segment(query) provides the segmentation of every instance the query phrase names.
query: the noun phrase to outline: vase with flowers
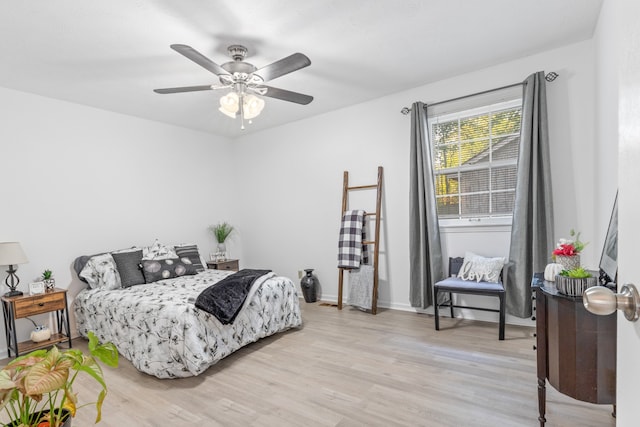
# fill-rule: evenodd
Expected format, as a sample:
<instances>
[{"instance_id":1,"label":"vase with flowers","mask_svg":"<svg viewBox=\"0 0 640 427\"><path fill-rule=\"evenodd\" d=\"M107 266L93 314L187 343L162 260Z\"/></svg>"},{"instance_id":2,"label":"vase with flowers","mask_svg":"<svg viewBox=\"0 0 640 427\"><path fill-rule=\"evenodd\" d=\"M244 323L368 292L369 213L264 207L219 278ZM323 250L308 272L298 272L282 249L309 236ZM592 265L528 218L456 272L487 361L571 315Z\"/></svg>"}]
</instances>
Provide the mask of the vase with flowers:
<instances>
[{"instance_id":1,"label":"vase with flowers","mask_svg":"<svg viewBox=\"0 0 640 427\"><path fill-rule=\"evenodd\" d=\"M586 245L587 243L582 242L580 239L580 232L575 233L575 230L571 229L570 234L571 239L559 239L557 246L552 253L552 257L555 263L562 265L564 270L573 270L580 267L580 254Z\"/></svg>"}]
</instances>

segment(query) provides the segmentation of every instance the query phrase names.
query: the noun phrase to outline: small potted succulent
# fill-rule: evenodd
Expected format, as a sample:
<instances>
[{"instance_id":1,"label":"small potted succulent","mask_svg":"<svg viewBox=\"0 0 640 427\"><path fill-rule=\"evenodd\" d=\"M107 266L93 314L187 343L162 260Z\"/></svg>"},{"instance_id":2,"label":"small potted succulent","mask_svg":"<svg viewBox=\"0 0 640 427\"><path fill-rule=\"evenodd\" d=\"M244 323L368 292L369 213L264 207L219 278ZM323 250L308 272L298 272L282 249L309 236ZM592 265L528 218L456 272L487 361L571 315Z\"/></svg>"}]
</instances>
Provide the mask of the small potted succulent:
<instances>
[{"instance_id":1,"label":"small potted succulent","mask_svg":"<svg viewBox=\"0 0 640 427\"><path fill-rule=\"evenodd\" d=\"M89 331L89 356L77 349L60 350L55 346L48 350L37 350L17 358L0 370L0 409L8 415L9 421L5 426L14 427L69 427L77 409L85 405L78 406L78 398L72 387L75 380L82 371L88 375L101 385L95 404L97 412L95 423L101 421L101 408L107 393L107 388L98 360L107 365L115 367L118 363L118 353L116 347L111 343L100 344L93 333Z\"/></svg>"},{"instance_id":2,"label":"small potted succulent","mask_svg":"<svg viewBox=\"0 0 640 427\"><path fill-rule=\"evenodd\" d=\"M50 292L54 290L55 286L55 279L53 278L53 274L51 270L49 269L45 269L42 274L42 278L45 284L46 290Z\"/></svg>"},{"instance_id":3,"label":"small potted succulent","mask_svg":"<svg viewBox=\"0 0 640 427\"><path fill-rule=\"evenodd\" d=\"M578 267L570 270L564 270L557 275L555 280L558 291L563 294L571 296L580 296L588 288L597 285L597 277L594 276L593 272L588 271L581 267Z\"/></svg>"}]
</instances>

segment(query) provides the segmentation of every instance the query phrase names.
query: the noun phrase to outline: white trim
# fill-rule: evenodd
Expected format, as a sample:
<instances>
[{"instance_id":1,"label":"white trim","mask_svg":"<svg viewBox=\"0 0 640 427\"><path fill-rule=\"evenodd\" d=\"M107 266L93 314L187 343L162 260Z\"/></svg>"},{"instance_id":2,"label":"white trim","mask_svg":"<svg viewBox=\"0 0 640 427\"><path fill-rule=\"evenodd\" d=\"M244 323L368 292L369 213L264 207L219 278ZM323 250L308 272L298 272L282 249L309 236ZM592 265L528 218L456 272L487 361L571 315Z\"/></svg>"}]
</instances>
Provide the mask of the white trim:
<instances>
[{"instance_id":1,"label":"white trim","mask_svg":"<svg viewBox=\"0 0 640 427\"><path fill-rule=\"evenodd\" d=\"M460 228L465 229L465 232L469 232L470 227L476 228L497 227L507 227L510 229L513 221L512 216L505 216L501 217L491 217L469 218L459 218L439 219L439 225L441 230Z\"/></svg>"},{"instance_id":2,"label":"white trim","mask_svg":"<svg viewBox=\"0 0 640 427\"><path fill-rule=\"evenodd\" d=\"M447 112L440 114L428 115L428 121L430 127L433 122L437 123L449 121L463 117L465 118L490 113L499 112L505 110L511 109L515 107L522 106L522 96L520 93L516 98L507 101L497 102L487 101L487 103L482 106L468 109L463 107L461 108L457 108L452 112Z\"/></svg>"},{"instance_id":3,"label":"white trim","mask_svg":"<svg viewBox=\"0 0 640 427\"><path fill-rule=\"evenodd\" d=\"M377 308L396 310L424 315L421 319L425 321L425 327L434 328L433 320L434 310L432 305L426 309L416 308L407 303L391 303L378 300ZM455 314L458 319L488 322L498 324L497 314L465 309L456 309ZM507 314L505 318L505 323L509 325L530 327L535 330L535 323L529 318L520 318ZM337 296L331 295L323 296L321 302L328 303L337 303ZM486 296L468 296L475 298L480 302L472 301L472 305L486 303ZM343 303L343 310L348 310L352 308L349 304ZM448 309L446 314L441 314L441 318L448 318ZM329 307L329 309L338 310L334 307Z\"/></svg>"}]
</instances>

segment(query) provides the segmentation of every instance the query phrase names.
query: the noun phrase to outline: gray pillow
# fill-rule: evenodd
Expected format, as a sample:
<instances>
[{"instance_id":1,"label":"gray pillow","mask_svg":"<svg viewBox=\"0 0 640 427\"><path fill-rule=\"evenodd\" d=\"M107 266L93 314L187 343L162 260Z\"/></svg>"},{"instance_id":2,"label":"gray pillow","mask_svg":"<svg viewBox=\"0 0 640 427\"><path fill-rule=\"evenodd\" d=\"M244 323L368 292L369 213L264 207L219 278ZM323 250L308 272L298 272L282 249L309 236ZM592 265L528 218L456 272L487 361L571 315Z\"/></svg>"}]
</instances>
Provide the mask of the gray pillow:
<instances>
[{"instance_id":1,"label":"gray pillow","mask_svg":"<svg viewBox=\"0 0 640 427\"><path fill-rule=\"evenodd\" d=\"M197 273L195 268L187 258L184 263L180 258L176 258L172 259L152 260L142 260L142 271L147 284L160 280L174 278L189 275L193 275Z\"/></svg>"},{"instance_id":2,"label":"gray pillow","mask_svg":"<svg viewBox=\"0 0 640 427\"><path fill-rule=\"evenodd\" d=\"M123 288L131 287L131 286L145 283L145 279L140 267L142 259L142 250L135 250L137 251L112 253L112 256L116 264L119 274L120 274L121 284Z\"/></svg>"},{"instance_id":3,"label":"gray pillow","mask_svg":"<svg viewBox=\"0 0 640 427\"><path fill-rule=\"evenodd\" d=\"M201 261L201 258L198 249L197 245L186 245L182 246L175 246L175 251L178 257L184 262L183 258L187 258L195 268L196 272L201 272L205 270L205 268Z\"/></svg>"},{"instance_id":4,"label":"gray pillow","mask_svg":"<svg viewBox=\"0 0 640 427\"><path fill-rule=\"evenodd\" d=\"M80 274L84 268L90 258L91 258L96 255L94 255L90 256L85 255L78 257L74 260L73 267L77 274L80 280L88 284L87 279L83 278Z\"/></svg>"}]
</instances>

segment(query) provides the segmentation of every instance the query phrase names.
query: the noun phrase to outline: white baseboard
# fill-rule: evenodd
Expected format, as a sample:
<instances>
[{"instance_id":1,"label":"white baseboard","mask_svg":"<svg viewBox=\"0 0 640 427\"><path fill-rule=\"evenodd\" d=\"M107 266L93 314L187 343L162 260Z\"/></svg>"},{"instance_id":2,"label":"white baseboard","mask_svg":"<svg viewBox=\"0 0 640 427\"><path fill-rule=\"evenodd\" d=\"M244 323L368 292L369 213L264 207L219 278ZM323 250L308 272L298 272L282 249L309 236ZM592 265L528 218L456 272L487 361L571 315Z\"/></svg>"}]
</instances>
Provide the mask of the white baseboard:
<instances>
[{"instance_id":1,"label":"white baseboard","mask_svg":"<svg viewBox=\"0 0 640 427\"><path fill-rule=\"evenodd\" d=\"M498 323L497 314L475 310L459 309L455 309L454 312L457 318L463 318L469 320L475 320ZM431 307L424 309L413 307L409 304L392 303L383 301L378 301L378 307L422 314L434 315L434 309ZM505 324L535 327L535 322L528 318L521 318L507 314L505 318ZM322 295L322 301L333 303L337 303L337 295Z\"/></svg>"}]
</instances>

